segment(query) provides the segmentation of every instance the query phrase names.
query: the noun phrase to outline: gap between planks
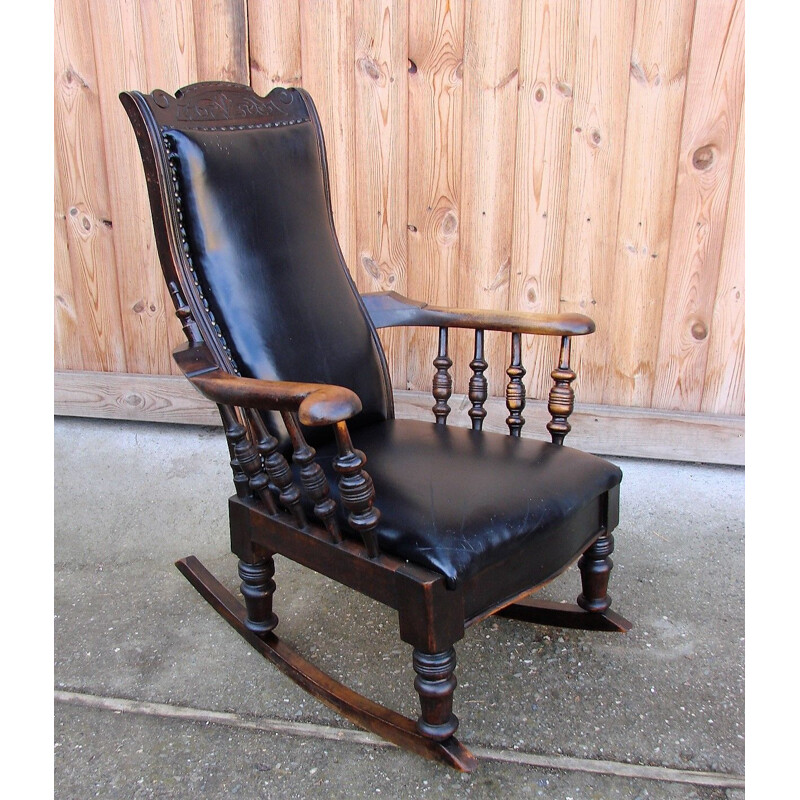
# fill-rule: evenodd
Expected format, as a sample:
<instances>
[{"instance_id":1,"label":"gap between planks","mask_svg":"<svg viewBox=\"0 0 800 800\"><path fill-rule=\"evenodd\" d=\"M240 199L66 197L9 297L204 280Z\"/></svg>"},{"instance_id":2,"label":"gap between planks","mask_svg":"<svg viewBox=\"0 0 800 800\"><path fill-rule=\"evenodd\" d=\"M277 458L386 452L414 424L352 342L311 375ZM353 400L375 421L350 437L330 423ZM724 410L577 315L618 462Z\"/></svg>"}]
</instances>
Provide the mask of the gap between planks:
<instances>
[{"instance_id":1,"label":"gap between planks","mask_svg":"<svg viewBox=\"0 0 800 800\"><path fill-rule=\"evenodd\" d=\"M393 744L365 731L332 727L324 725L261 717L250 717L228 712L221 712L160 703L101 696L85 693L55 690L54 699L56 703L113 712L220 725L242 729L337 741L353 744L395 748ZM745 788L744 776L735 774L686 770L605 760L586 759L530 753L520 751L468 745L478 758L554 770L591 773L672 783L729 788Z\"/></svg>"}]
</instances>

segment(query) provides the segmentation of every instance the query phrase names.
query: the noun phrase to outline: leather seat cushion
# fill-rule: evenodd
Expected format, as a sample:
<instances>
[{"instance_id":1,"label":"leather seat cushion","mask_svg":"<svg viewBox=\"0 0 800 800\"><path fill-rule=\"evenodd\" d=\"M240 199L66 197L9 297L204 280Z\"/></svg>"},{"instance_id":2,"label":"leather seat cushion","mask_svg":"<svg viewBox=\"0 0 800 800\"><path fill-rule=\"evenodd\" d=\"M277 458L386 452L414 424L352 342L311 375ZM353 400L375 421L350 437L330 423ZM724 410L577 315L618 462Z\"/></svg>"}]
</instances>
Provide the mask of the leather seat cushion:
<instances>
[{"instance_id":1,"label":"leather seat cushion","mask_svg":"<svg viewBox=\"0 0 800 800\"><path fill-rule=\"evenodd\" d=\"M540 543L543 553L532 562L531 585L547 579L567 561L582 552L600 528L584 530L574 533L575 541L564 541L563 532L554 538L553 529L621 481L621 469L602 458L551 443L410 420L388 420L352 432L354 445L367 455L366 471L372 476L376 491L376 506L381 512L378 534L381 550L445 575L451 588L466 578L518 553L527 557ZM338 499L337 478L332 463L336 449L330 445L318 449L318 461L329 478L332 492Z\"/></svg>"}]
</instances>

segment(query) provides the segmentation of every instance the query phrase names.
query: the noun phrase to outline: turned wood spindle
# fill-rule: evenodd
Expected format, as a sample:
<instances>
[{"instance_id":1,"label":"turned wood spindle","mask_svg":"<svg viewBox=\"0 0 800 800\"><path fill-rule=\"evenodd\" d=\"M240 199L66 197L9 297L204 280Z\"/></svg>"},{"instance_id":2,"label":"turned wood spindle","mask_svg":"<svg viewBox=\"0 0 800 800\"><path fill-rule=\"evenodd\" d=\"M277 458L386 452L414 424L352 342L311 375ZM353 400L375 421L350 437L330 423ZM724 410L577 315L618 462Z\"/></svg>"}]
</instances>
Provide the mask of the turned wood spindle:
<instances>
[{"instance_id":1,"label":"turned wood spindle","mask_svg":"<svg viewBox=\"0 0 800 800\"><path fill-rule=\"evenodd\" d=\"M484 358L484 331L480 329L475 329L475 338L474 357L469 365L474 375L470 378L468 395L472 405L468 412L472 422L472 429L480 431L482 427L483 421L487 414L484 405L488 396L488 382L484 374L488 364Z\"/></svg>"},{"instance_id":2,"label":"turned wood spindle","mask_svg":"<svg viewBox=\"0 0 800 800\"><path fill-rule=\"evenodd\" d=\"M279 621L272 609L272 600L276 586L273 580L275 570L272 556L250 563L240 559L238 566L238 573L241 580L240 590L244 598L247 614L244 625L251 631L262 637L275 628Z\"/></svg>"},{"instance_id":3,"label":"turned wood spindle","mask_svg":"<svg viewBox=\"0 0 800 800\"><path fill-rule=\"evenodd\" d=\"M176 309L176 315L180 321L185 335L190 344L200 344L203 340L199 329L188 304L182 295L176 282L170 280L168 287Z\"/></svg>"},{"instance_id":4,"label":"turned wood spindle","mask_svg":"<svg viewBox=\"0 0 800 800\"><path fill-rule=\"evenodd\" d=\"M436 424L444 425L451 410L448 401L452 394L452 388L453 382L449 370L453 363L448 354L448 329L444 327L439 327L439 347L438 354L432 364L437 368L433 379L432 392L435 402L432 410L435 416Z\"/></svg>"},{"instance_id":5,"label":"turned wood spindle","mask_svg":"<svg viewBox=\"0 0 800 800\"><path fill-rule=\"evenodd\" d=\"M570 339L567 335L561 338L561 343L558 367L550 373L554 381L554 385L549 393L548 410L552 418L546 427L551 434L553 444L562 445L565 437L571 430L571 426L567 420L574 408L574 392L570 385L576 379L576 374L570 367Z\"/></svg>"},{"instance_id":6,"label":"turned wood spindle","mask_svg":"<svg viewBox=\"0 0 800 800\"><path fill-rule=\"evenodd\" d=\"M293 461L299 465L301 483L306 493L313 503L314 513L323 524L336 544L341 542L342 538L336 518L336 503L331 497L327 479L322 469L315 459L316 451L306 441L299 424L296 414L282 411L282 416L292 442L293 452Z\"/></svg>"},{"instance_id":7,"label":"turned wood spindle","mask_svg":"<svg viewBox=\"0 0 800 800\"><path fill-rule=\"evenodd\" d=\"M233 408L219 404L218 408L222 418L230 456L230 464L233 474L233 479L237 497L246 498L251 495L249 478L243 469L236 453L236 446L240 439L246 435L246 431L239 421Z\"/></svg>"},{"instance_id":8,"label":"turned wood spindle","mask_svg":"<svg viewBox=\"0 0 800 800\"><path fill-rule=\"evenodd\" d=\"M419 695L422 713L417 722L417 729L423 734L437 741L443 741L452 736L458 728L459 720L452 711L453 695L457 682L454 672L456 664L456 656L454 648L430 654L415 648L412 656L414 669L417 674L414 685Z\"/></svg>"},{"instance_id":9,"label":"turned wood spindle","mask_svg":"<svg viewBox=\"0 0 800 800\"><path fill-rule=\"evenodd\" d=\"M226 426L226 434L233 445L234 456L240 469L247 476L250 493L255 496L263 502L269 513L276 513L276 506L269 487L269 479L263 468L262 460L258 450L249 439L245 427L239 423L238 419L232 417Z\"/></svg>"},{"instance_id":10,"label":"turned wood spindle","mask_svg":"<svg viewBox=\"0 0 800 800\"><path fill-rule=\"evenodd\" d=\"M509 377L509 382L506 389L506 405L510 414L506 420L510 434L515 437L520 437L522 426L526 423L522 413L526 404L525 387L522 379L527 372L521 362L521 333L513 332L511 336L511 363L506 372Z\"/></svg>"},{"instance_id":11,"label":"turned wood spindle","mask_svg":"<svg viewBox=\"0 0 800 800\"><path fill-rule=\"evenodd\" d=\"M611 571L613 567L613 562L610 556L614 549L614 537L610 534L603 534L594 543L580 558L578 563L582 581L582 594L577 598L577 602L585 611L602 613L608 610L611 604L611 597L607 594L607 590Z\"/></svg>"},{"instance_id":12,"label":"turned wood spindle","mask_svg":"<svg viewBox=\"0 0 800 800\"><path fill-rule=\"evenodd\" d=\"M366 458L363 452L354 449L346 423L342 421L335 424L335 434L339 453L333 463L335 469L340 474L339 489L343 506L348 513L347 520L351 528L361 536L370 558L376 558L380 555L376 529L380 516L379 510L374 506L375 492L371 477L363 468Z\"/></svg>"},{"instance_id":13,"label":"turned wood spindle","mask_svg":"<svg viewBox=\"0 0 800 800\"><path fill-rule=\"evenodd\" d=\"M278 440L270 434L258 410L248 409L248 415L256 436L257 449L263 460L264 466L269 479L279 491L279 499L283 506L291 511L299 528L303 529L307 528L307 520L301 504L301 492L293 480L290 466L284 457L278 450Z\"/></svg>"}]
</instances>

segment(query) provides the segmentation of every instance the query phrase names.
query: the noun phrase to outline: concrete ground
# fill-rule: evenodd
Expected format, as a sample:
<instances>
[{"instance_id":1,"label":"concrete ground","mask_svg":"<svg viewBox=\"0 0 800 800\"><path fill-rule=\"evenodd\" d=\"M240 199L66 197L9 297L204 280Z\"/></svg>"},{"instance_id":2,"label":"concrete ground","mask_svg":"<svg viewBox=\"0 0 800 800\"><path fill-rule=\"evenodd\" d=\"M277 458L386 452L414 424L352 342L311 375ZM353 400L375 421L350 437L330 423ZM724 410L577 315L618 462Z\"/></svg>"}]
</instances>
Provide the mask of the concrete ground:
<instances>
[{"instance_id":1,"label":"concrete ground","mask_svg":"<svg viewBox=\"0 0 800 800\"><path fill-rule=\"evenodd\" d=\"M467 776L404 752L358 730L306 694L260 657L217 616L172 566L176 559L193 553L230 588L237 587L236 563L227 546L226 498L233 491L222 429L56 418L55 427L55 798L410 798L425 797L518 798L731 798L744 798L744 469L614 458L625 473L611 593L615 609L636 625L625 635L551 629L495 618L474 626L457 647L459 738L480 757L480 769ZM328 672L364 694L409 716L418 714L410 649L395 636L396 622L390 610L277 557L275 606L281 635ZM576 569L550 585L542 596L573 601L580 588Z\"/></svg>"}]
</instances>

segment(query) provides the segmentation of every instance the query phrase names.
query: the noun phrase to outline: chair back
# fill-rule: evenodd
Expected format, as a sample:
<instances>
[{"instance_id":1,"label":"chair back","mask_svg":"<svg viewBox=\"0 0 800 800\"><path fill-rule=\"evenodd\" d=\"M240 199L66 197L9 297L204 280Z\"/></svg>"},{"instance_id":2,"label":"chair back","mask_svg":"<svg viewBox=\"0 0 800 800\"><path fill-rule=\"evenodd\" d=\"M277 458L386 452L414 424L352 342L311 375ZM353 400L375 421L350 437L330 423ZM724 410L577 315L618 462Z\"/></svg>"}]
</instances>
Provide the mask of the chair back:
<instances>
[{"instance_id":1,"label":"chair back","mask_svg":"<svg viewBox=\"0 0 800 800\"><path fill-rule=\"evenodd\" d=\"M185 299L202 336L223 370L246 377L337 384L355 391L364 406L353 427L393 417L392 391L383 349L343 259L334 228L323 135L313 101L304 90L276 88L265 97L257 96L248 86L210 81L182 88L174 97L158 89L149 95L126 91L120 96L137 134L149 189L156 241L164 274L178 306Z\"/></svg>"}]
</instances>

